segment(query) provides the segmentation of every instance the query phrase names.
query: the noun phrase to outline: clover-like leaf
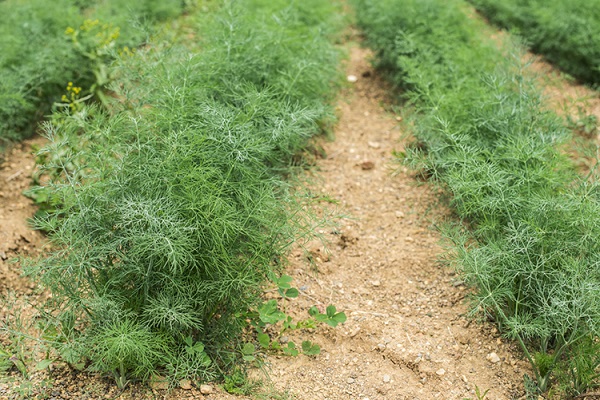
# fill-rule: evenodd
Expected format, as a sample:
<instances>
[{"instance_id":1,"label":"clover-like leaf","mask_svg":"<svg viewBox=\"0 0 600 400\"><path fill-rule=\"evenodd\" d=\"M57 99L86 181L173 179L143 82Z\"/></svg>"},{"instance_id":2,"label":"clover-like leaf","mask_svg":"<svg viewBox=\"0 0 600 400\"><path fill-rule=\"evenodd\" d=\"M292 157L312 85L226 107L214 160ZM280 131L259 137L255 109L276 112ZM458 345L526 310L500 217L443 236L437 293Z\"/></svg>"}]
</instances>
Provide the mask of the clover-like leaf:
<instances>
[{"instance_id":1,"label":"clover-like leaf","mask_svg":"<svg viewBox=\"0 0 600 400\"><path fill-rule=\"evenodd\" d=\"M257 337L258 341L262 348L268 348L270 344L270 337L268 334L264 333L261 333L257 335Z\"/></svg>"},{"instance_id":2,"label":"clover-like leaf","mask_svg":"<svg viewBox=\"0 0 600 400\"><path fill-rule=\"evenodd\" d=\"M320 354L321 348L320 350L320 346L309 341L303 341L302 344L302 350L304 354L309 356L312 355L316 355Z\"/></svg>"},{"instance_id":3,"label":"clover-like leaf","mask_svg":"<svg viewBox=\"0 0 600 400\"><path fill-rule=\"evenodd\" d=\"M333 327L335 327L341 323L344 323L347 319L345 313L341 312L336 312L337 310L335 306L331 305L326 308L326 314L320 314L317 309L317 313L312 309L316 309L316 307L311 308L309 312L319 322L325 323Z\"/></svg>"},{"instance_id":4,"label":"clover-like leaf","mask_svg":"<svg viewBox=\"0 0 600 400\"><path fill-rule=\"evenodd\" d=\"M299 352L296 347L295 343L290 341L289 343L288 341L287 347L283 347L283 350L284 354L292 356L296 356L300 353Z\"/></svg>"},{"instance_id":5,"label":"clover-like leaf","mask_svg":"<svg viewBox=\"0 0 600 400\"><path fill-rule=\"evenodd\" d=\"M251 362L256 360L255 354L256 350L256 347L251 343L247 343L243 346L242 351L243 359L248 362Z\"/></svg>"},{"instance_id":6,"label":"clover-like leaf","mask_svg":"<svg viewBox=\"0 0 600 400\"><path fill-rule=\"evenodd\" d=\"M259 316L260 320L266 323L275 324L280 321L284 320L286 318L285 314L278 309L277 300L270 300L258 307Z\"/></svg>"},{"instance_id":7,"label":"clover-like leaf","mask_svg":"<svg viewBox=\"0 0 600 400\"><path fill-rule=\"evenodd\" d=\"M44 359L37 363L34 370L41 371L47 368L52 364L54 360L48 359Z\"/></svg>"}]
</instances>

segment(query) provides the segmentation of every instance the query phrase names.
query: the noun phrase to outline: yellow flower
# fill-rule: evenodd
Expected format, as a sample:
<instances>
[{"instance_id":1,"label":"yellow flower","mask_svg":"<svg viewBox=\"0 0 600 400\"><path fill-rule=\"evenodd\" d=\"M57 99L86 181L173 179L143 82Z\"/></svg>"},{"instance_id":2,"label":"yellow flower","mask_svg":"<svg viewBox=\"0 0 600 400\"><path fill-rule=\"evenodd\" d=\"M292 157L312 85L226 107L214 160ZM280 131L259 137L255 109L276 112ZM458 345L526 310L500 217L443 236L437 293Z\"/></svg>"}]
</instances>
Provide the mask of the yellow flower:
<instances>
[{"instance_id":1,"label":"yellow flower","mask_svg":"<svg viewBox=\"0 0 600 400\"><path fill-rule=\"evenodd\" d=\"M94 20L86 19L82 25L80 26L80 30L84 31L88 31L92 29L94 27L99 24L99 20Z\"/></svg>"}]
</instances>

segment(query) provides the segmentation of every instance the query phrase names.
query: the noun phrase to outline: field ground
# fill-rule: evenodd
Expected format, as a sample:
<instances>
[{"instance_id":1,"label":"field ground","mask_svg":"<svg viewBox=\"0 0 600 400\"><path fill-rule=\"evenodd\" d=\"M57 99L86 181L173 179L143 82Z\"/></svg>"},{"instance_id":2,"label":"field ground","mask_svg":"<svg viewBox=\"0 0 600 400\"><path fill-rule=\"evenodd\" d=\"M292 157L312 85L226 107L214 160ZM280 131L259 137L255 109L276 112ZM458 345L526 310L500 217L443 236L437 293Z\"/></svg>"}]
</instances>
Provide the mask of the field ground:
<instances>
[{"instance_id":1,"label":"field ground","mask_svg":"<svg viewBox=\"0 0 600 400\"><path fill-rule=\"evenodd\" d=\"M454 272L440 265L438 260L442 252L434 224L450 214L439 202L439 194L428 185L419 184L408 171L397 171L392 152L401 149L405 140L398 117L389 111L388 88L376 75L369 63L369 52L353 44L346 74L359 78L343 91L338 104L339 116L334 142L323 142L326 157L317 161L313 190L327 195L340 203L336 211L348 216L336 229L323 232L330 242L326 250L316 243L292 253L290 273L303 294L294 302L294 310L304 310L315 304L322 308L331 303L348 314L348 321L341 327L296 335L320 343L324 351L313 359L305 357L268 357L268 372L276 394L289 393L292 399L452 399L475 398L475 388L489 391L487 399L517 399L523 395L523 374L528 372L528 365L516 348L500 338L491 324L481 324L466 318L465 296L468 292ZM19 304L26 300L36 301L35 287L19 274L19 265L9 262L16 254L36 254L44 249L42 236L28 228L26 220L36 211L31 202L20 194L29 184L33 166L32 147L42 141L38 138L16 146L9 152L0 172L0 287L3 293L14 291ZM75 373L59 368L49 373L41 372L30 375L35 387L40 388L44 380L53 386L45 391L50 399L144 399L148 398L189 399L193 398L222 399L237 398L212 387L202 390L183 381L182 388L170 392L133 385L120 394L111 380ZM592 96L587 107L600 117L598 94L566 82L542 62L536 61L536 69L545 75L546 93L558 104ZM0 384L0 398L19 398L15 375ZM2 308L3 319L15 309L9 304Z\"/></svg>"}]
</instances>

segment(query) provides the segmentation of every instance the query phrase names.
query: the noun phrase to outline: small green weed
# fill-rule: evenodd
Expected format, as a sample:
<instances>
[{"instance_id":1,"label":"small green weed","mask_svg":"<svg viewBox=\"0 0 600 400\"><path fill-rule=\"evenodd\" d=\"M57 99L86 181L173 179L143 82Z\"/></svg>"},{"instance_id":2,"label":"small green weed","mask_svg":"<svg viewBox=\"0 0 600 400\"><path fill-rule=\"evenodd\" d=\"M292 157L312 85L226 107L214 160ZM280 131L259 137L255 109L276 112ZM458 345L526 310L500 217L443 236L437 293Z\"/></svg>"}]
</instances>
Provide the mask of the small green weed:
<instances>
[{"instance_id":1,"label":"small green weed","mask_svg":"<svg viewBox=\"0 0 600 400\"><path fill-rule=\"evenodd\" d=\"M475 386L475 390L476 400L485 400L487 395L490 390L491 389L484 390L486 391L481 392L481 390L476 384ZM464 400L471 400L473 399L467 398L463 399Z\"/></svg>"},{"instance_id":2,"label":"small green weed","mask_svg":"<svg viewBox=\"0 0 600 400\"><path fill-rule=\"evenodd\" d=\"M318 308L314 306L308 311L310 318L297 321L285 313L287 300L298 297L299 291L295 288L291 287L292 277L284 275L275 280L284 310L280 310L278 301L273 299L261 304L255 313L248 316L257 332L257 339L262 350L267 351L281 352L286 355L295 356L301 353L310 356L320 354L320 346L309 341L303 341L300 348L295 342L288 340L282 345L282 338L285 333L291 330L314 329L320 322L334 327L346 321L346 315L342 312L338 312L335 306L329 305L324 314L319 312ZM247 343L247 349L253 358L246 361L254 361L255 346ZM274 331L276 332L273 339L269 333Z\"/></svg>"}]
</instances>

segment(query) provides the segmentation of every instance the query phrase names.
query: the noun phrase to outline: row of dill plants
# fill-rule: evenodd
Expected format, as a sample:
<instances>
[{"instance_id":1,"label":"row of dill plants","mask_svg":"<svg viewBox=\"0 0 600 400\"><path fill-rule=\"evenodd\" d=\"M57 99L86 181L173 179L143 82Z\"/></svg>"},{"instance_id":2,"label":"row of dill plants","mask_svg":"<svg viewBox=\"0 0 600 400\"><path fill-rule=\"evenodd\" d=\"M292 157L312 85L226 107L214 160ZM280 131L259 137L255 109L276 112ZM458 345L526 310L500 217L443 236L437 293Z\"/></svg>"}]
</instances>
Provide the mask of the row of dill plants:
<instances>
[{"instance_id":1,"label":"row of dill plants","mask_svg":"<svg viewBox=\"0 0 600 400\"><path fill-rule=\"evenodd\" d=\"M6 0L0 2L0 40L2 44L0 55L0 148L11 141L28 137L34 132L40 120L51 111L52 104L67 107L74 101L91 95L102 96L102 88L111 80L106 66L118 51L126 47L131 48L145 42L152 26L160 21L165 21L181 14L186 7L184 2L177 0L143 0L134 2L123 0L34 0L28 1Z\"/></svg>"},{"instance_id":2,"label":"row of dill plants","mask_svg":"<svg viewBox=\"0 0 600 400\"><path fill-rule=\"evenodd\" d=\"M525 376L525 386L530 396L550 390L569 396L575 396L598 384L600 314L600 189L597 183L579 177L570 161L559 149L569 138L569 134L557 116L546 110L521 61L522 50L508 39L499 47L481 20L472 17L473 10L461 0L355 0L357 19L366 36L366 42L376 53L375 64L399 88L398 96L414 113L409 125L416 142L399 156L415 170L446 190L459 222L449 223L444 230L449 241L448 262L462 272L467 283L476 289L472 297L473 313L486 316L497 324L504 335L518 343L530 363L534 377Z\"/></svg>"},{"instance_id":3,"label":"row of dill plants","mask_svg":"<svg viewBox=\"0 0 600 400\"><path fill-rule=\"evenodd\" d=\"M307 211L314 200L294 183L301 153L311 137L326 130L335 118L330 103L339 79L339 49L333 44L341 24L339 3L319 0L249 0L226 2L209 10L200 8L188 15L182 28L186 33L173 43L161 39L121 58L112 66L111 101L104 107L89 105L55 114L44 129L51 143L40 151L49 182L33 192L42 192L55 206L36 221L37 227L47 232L55 251L29 263L26 272L53 293L44 310L43 339L53 347L48 359L57 358L73 367L112 375L121 388L129 382L165 375L173 384L182 379L214 380L243 374L243 358L254 359L253 355L240 353L251 325L260 324L258 310L265 286L282 272L290 245L312 232L316 220Z\"/></svg>"},{"instance_id":4,"label":"row of dill plants","mask_svg":"<svg viewBox=\"0 0 600 400\"><path fill-rule=\"evenodd\" d=\"M469 0L481 13L492 22L503 28L507 29L522 36L534 52L541 54L564 71L584 82L597 86L600 82L600 2L583 0L531 0L527 1L515 0Z\"/></svg>"}]
</instances>

